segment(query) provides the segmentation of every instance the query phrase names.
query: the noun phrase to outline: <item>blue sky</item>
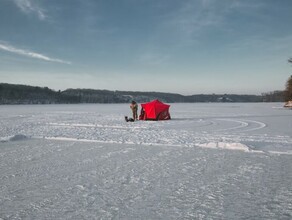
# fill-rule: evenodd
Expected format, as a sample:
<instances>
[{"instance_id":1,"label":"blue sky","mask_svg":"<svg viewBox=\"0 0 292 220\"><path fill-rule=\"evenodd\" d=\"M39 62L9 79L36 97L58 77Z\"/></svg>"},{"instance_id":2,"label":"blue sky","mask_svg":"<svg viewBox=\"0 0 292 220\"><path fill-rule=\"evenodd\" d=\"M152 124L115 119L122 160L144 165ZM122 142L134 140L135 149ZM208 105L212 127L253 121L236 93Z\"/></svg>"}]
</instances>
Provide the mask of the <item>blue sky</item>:
<instances>
[{"instance_id":1,"label":"blue sky","mask_svg":"<svg viewBox=\"0 0 292 220\"><path fill-rule=\"evenodd\" d=\"M150 91L179 93L186 95L202 93L221 93L254 94L284 89L286 81L292 72L292 67L287 61L292 55L292 0L286 0L0 0L0 82L44 86L57 90L63 90L67 88L84 88L135 91Z\"/></svg>"}]
</instances>

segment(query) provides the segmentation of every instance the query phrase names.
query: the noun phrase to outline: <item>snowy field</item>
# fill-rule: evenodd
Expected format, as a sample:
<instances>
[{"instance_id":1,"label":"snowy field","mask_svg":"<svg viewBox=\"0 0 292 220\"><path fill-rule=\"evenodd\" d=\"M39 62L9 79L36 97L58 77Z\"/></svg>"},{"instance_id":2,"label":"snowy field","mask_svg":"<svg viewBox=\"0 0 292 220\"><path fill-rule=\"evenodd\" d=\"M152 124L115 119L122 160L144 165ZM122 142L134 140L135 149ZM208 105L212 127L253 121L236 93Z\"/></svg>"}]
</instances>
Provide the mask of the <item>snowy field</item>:
<instances>
[{"instance_id":1,"label":"snowy field","mask_svg":"<svg viewBox=\"0 0 292 220\"><path fill-rule=\"evenodd\" d=\"M138 121L133 123L124 121L124 115L130 116L129 104L43 105L0 106L0 220L15 219L172 219L292 219L292 110L282 108L283 103L268 103L246 104L236 103L220 104L210 103L206 104L171 104L170 112L172 117L171 121Z\"/></svg>"}]
</instances>

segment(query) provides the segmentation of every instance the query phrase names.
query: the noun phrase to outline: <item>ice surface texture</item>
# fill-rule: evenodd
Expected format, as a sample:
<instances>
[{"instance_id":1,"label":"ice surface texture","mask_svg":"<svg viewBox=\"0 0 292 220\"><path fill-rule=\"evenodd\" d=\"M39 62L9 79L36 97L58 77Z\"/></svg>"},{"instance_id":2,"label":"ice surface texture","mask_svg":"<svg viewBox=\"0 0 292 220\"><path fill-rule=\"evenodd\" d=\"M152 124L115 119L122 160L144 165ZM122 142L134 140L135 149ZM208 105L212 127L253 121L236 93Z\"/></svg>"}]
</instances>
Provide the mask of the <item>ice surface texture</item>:
<instances>
[{"instance_id":1,"label":"ice surface texture","mask_svg":"<svg viewBox=\"0 0 292 220\"><path fill-rule=\"evenodd\" d=\"M150 121L124 122L124 115L130 114L128 105L123 104L95 105L54 105L32 106L0 106L0 218L5 219L292 219L292 213L292 136L292 111L280 108L281 104L245 104L230 103L226 104L172 104L170 110L173 120L156 122Z\"/></svg>"}]
</instances>

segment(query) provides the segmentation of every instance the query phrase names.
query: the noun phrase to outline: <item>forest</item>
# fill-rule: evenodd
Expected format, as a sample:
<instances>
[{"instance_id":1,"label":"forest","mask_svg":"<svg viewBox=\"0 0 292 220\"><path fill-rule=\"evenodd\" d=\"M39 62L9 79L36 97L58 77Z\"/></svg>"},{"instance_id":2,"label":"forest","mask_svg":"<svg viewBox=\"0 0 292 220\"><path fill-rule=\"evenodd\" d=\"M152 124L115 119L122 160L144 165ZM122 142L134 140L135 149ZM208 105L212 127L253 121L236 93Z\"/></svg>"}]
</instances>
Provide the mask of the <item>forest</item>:
<instances>
[{"instance_id":1,"label":"forest","mask_svg":"<svg viewBox=\"0 0 292 220\"><path fill-rule=\"evenodd\" d=\"M133 100L135 100L140 103L150 101L154 99L158 99L164 102L171 103L183 103L206 102L284 102L289 94L287 90L264 93L260 95L250 95L228 94L198 94L187 96L174 93L150 92L128 91L114 91L106 90L84 89L67 89L63 91L56 91L46 87L12 84L4 83L0 83L0 104L62 104L85 103L127 103Z\"/></svg>"}]
</instances>

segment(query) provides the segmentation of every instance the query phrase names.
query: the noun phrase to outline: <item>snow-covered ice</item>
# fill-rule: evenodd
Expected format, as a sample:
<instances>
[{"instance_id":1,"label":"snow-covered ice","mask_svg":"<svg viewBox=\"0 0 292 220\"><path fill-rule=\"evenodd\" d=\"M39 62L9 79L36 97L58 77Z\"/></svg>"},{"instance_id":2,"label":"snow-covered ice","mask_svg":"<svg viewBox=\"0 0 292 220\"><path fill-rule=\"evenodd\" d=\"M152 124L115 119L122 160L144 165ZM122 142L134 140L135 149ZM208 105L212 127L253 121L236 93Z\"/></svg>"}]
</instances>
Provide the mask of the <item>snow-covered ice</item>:
<instances>
[{"instance_id":1,"label":"snow-covered ice","mask_svg":"<svg viewBox=\"0 0 292 220\"><path fill-rule=\"evenodd\" d=\"M227 103L179 104L171 104L170 112L173 120L165 121L137 121L133 123L124 121L124 115L130 116L129 104L46 105L22 105L0 106L0 219L292 219L292 110L282 108L283 103Z\"/></svg>"}]
</instances>

